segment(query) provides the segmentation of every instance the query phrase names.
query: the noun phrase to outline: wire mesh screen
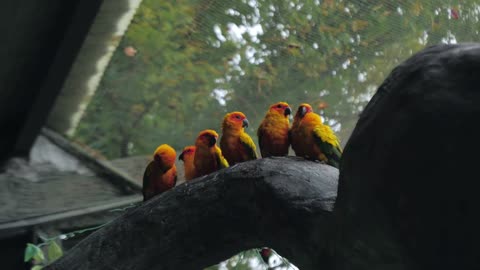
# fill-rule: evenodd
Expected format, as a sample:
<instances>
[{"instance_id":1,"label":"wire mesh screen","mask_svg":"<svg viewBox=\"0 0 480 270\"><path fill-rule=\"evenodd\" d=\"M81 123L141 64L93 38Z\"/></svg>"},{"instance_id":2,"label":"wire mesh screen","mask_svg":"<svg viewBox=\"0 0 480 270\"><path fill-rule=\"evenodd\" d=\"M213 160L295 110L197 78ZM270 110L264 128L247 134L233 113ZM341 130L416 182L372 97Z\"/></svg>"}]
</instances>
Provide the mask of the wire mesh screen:
<instances>
[{"instance_id":1,"label":"wire mesh screen","mask_svg":"<svg viewBox=\"0 0 480 270\"><path fill-rule=\"evenodd\" d=\"M75 138L98 150L109 158L115 158L150 153L161 143L167 143L179 149L192 144L199 131L207 128L219 130L223 115L227 112L237 110L245 113L252 124L247 131L256 139L255 132L269 105L278 101L286 101L295 109L300 102L308 102L334 128L343 143L347 140L359 113L394 66L417 51L432 44L474 41L478 40L478 23L479 3L471 0L455 1L438 0L434 1L366 1L314 0L310 1L250 0L200 0L170 1L144 0L141 5L113 57L95 94L75 133Z\"/></svg>"}]
</instances>

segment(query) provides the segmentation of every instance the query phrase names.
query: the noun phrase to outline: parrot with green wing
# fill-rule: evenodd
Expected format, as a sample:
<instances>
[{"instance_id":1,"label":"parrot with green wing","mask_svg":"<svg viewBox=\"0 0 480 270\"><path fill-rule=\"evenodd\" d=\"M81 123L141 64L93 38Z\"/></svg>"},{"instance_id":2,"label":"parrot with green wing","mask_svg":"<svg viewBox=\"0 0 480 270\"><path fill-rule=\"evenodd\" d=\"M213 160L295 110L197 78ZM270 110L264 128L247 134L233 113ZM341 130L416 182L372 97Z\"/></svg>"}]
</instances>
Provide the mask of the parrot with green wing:
<instances>
[{"instance_id":1,"label":"parrot with green wing","mask_svg":"<svg viewBox=\"0 0 480 270\"><path fill-rule=\"evenodd\" d=\"M257 159L256 146L252 139L245 131L245 129L249 124L247 117L241 112L235 111L237 112L232 112L225 115L222 125L222 136L220 142L220 147L224 156L230 165L250 160Z\"/></svg>"},{"instance_id":2,"label":"parrot with green wing","mask_svg":"<svg viewBox=\"0 0 480 270\"><path fill-rule=\"evenodd\" d=\"M338 169L342 153L342 149L339 140L331 128L322 121L321 116L313 112L312 108L309 104L303 103L299 107L296 113L290 132L290 139L292 147L296 155L312 160L317 160L322 161Z\"/></svg>"},{"instance_id":3,"label":"parrot with green wing","mask_svg":"<svg viewBox=\"0 0 480 270\"><path fill-rule=\"evenodd\" d=\"M218 137L218 133L213 130L208 129L200 132L195 142L194 166L195 168L195 176L194 178L206 175L218 170L229 167L229 165L227 161L224 157L220 148L216 144Z\"/></svg>"}]
</instances>

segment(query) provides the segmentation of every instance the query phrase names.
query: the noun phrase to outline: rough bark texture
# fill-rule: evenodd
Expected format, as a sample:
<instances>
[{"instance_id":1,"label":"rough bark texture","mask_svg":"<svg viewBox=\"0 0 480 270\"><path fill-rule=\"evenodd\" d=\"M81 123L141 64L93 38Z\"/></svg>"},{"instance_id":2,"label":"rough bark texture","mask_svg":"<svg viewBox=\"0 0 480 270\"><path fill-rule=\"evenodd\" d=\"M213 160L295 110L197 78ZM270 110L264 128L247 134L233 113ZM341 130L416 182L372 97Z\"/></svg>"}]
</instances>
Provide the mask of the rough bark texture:
<instances>
[{"instance_id":1,"label":"rough bark texture","mask_svg":"<svg viewBox=\"0 0 480 270\"><path fill-rule=\"evenodd\" d=\"M423 50L393 70L364 110L344 151L340 169L341 173L334 213L330 213L336 193L336 170L328 166L289 158L265 159L240 164L218 173L179 187L130 212L87 239L47 269L197 269L218 262L243 249L266 245L272 247L288 258L301 269L373 270L382 269L480 269L480 210L478 156L480 152L480 130L477 125L480 114L480 44L438 45Z\"/></svg>"},{"instance_id":2,"label":"rough bark texture","mask_svg":"<svg viewBox=\"0 0 480 270\"><path fill-rule=\"evenodd\" d=\"M480 153L480 130L477 125L480 118L480 44L464 44L460 45L442 45L428 48L413 56L395 69L380 87L362 114L346 146L342 161L337 201L335 205L335 216L338 221L336 269L480 269L479 243L480 239L480 182L478 153Z\"/></svg>"},{"instance_id":3,"label":"rough bark texture","mask_svg":"<svg viewBox=\"0 0 480 270\"><path fill-rule=\"evenodd\" d=\"M227 169L176 187L172 190L162 194L124 215L84 240L47 269L197 269L218 263L238 252L254 247L271 246L302 269L327 269L329 262L326 252L326 237L330 235L330 222L334 203L336 198L338 170L330 166L293 157L267 158L239 164Z\"/></svg>"}]
</instances>

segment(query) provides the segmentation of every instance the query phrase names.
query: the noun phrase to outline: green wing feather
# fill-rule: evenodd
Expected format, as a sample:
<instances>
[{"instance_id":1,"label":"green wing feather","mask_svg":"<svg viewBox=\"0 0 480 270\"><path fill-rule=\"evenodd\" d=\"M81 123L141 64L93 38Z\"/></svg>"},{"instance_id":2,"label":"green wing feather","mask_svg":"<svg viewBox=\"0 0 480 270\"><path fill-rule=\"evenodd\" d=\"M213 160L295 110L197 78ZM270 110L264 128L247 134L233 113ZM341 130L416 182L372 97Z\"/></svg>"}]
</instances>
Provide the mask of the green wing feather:
<instances>
[{"instance_id":1,"label":"green wing feather","mask_svg":"<svg viewBox=\"0 0 480 270\"><path fill-rule=\"evenodd\" d=\"M217 164L219 164L220 168L220 169L229 167L228 161L223 157L221 150L219 147L216 147L216 154Z\"/></svg>"},{"instance_id":2,"label":"green wing feather","mask_svg":"<svg viewBox=\"0 0 480 270\"><path fill-rule=\"evenodd\" d=\"M340 142L333 131L329 126L323 124L313 129L313 133L315 141L321 150L327 158L327 163L338 168L342 153L342 148L341 150Z\"/></svg>"},{"instance_id":3,"label":"green wing feather","mask_svg":"<svg viewBox=\"0 0 480 270\"><path fill-rule=\"evenodd\" d=\"M241 143L244 147L247 152L247 153L249 160L257 159L258 157L255 144L250 136L246 133L242 133L239 138Z\"/></svg>"}]
</instances>

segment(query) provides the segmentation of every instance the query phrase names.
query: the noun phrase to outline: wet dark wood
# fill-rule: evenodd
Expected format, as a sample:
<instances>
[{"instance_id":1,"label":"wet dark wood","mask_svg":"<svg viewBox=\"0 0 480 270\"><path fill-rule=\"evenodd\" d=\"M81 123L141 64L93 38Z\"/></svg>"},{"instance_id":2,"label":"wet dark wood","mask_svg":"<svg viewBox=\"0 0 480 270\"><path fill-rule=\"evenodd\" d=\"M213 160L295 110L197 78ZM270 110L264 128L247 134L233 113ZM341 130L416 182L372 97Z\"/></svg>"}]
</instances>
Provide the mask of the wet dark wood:
<instances>
[{"instance_id":1,"label":"wet dark wood","mask_svg":"<svg viewBox=\"0 0 480 270\"><path fill-rule=\"evenodd\" d=\"M227 169L176 187L171 191L164 193L122 216L112 223L93 234L71 250L61 259L46 269L199 269L219 262L242 250L263 246L274 246L279 253L289 258L296 265L302 269L325 269L329 264L326 254L326 240L329 235L331 216L336 195L338 170L330 166L291 157L269 158L239 164Z\"/></svg>"},{"instance_id":2,"label":"wet dark wood","mask_svg":"<svg viewBox=\"0 0 480 270\"><path fill-rule=\"evenodd\" d=\"M362 114L345 148L341 168L338 198L335 206L338 234L336 241L337 269L409 269L480 269L479 249L480 237L480 198L478 194L480 187L480 174L478 169L480 146L480 130L477 125L480 114L480 44L462 44L458 45L440 45L423 50L397 67L383 83Z\"/></svg>"}]
</instances>

